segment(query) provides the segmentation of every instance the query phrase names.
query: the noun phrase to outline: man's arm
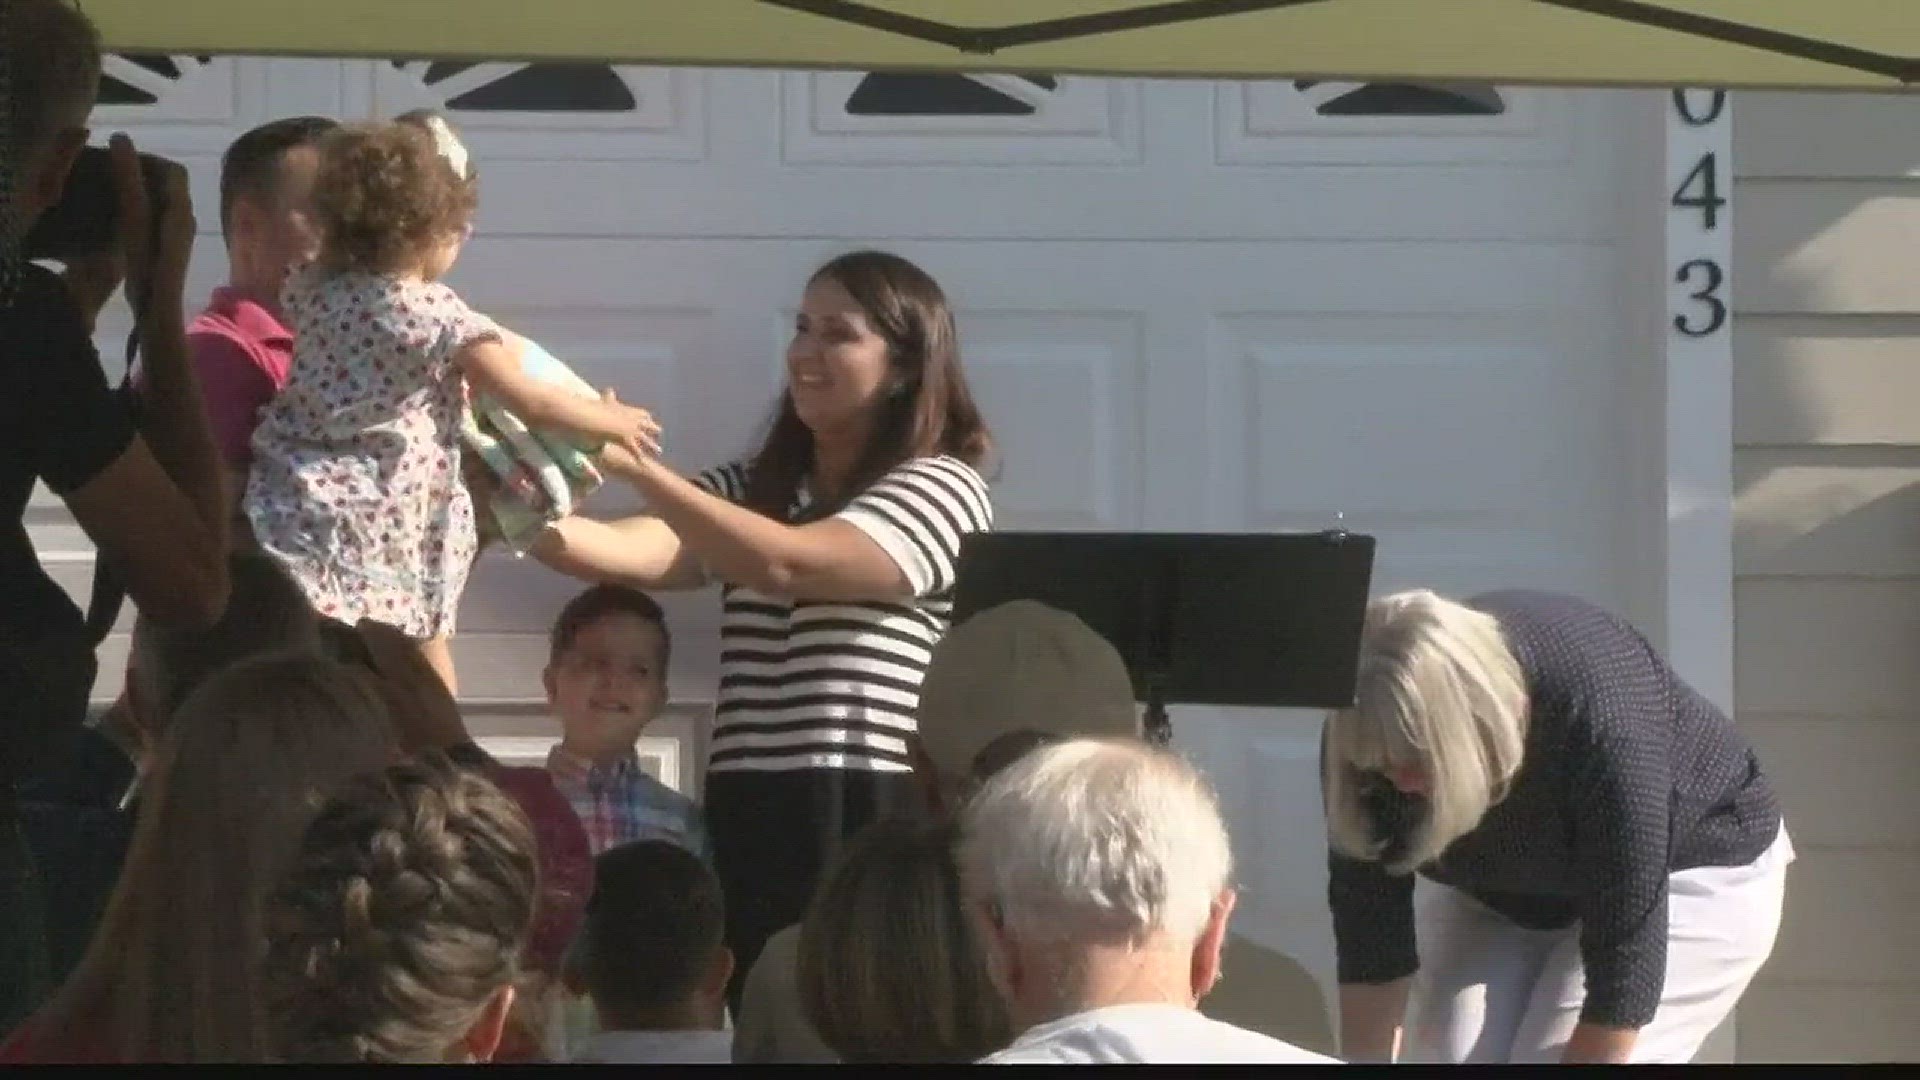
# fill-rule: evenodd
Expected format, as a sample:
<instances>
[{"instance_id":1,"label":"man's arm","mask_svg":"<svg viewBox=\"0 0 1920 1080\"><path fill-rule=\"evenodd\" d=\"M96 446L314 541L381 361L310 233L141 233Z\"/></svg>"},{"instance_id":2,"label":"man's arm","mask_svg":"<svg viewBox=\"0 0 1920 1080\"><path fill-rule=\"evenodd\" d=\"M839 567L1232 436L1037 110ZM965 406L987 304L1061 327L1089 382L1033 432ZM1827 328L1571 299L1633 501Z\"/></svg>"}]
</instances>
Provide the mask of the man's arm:
<instances>
[{"instance_id":1,"label":"man's arm","mask_svg":"<svg viewBox=\"0 0 1920 1080\"><path fill-rule=\"evenodd\" d=\"M131 142L116 136L113 145L130 294L147 298L136 313L145 347L149 403L143 434L119 445L111 461L83 460L60 449L67 433L51 431L34 440L49 457L40 473L66 502L78 522L122 576L133 603L157 620L208 625L224 611L229 586L226 571L230 521L222 464L209 429L186 347L181 295L195 227L183 169L169 168L157 250L149 240L149 210ZM86 424L89 413L105 424L104 381L82 324L71 334L79 339L69 363L49 368L40 404L53 424Z\"/></svg>"},{"instance_id":2,"label":"man's arm","mask_svg":"<svg viewBox=\"0 0 1920 1080\"><path fill-rule=\"evenodd\" d=\"M224 565L230 518L225 466L216 444L186 337L183 306L185 278L195 227L184 170L175 167L168 171L156 251L129 250L128 295L135 305L144 358L140 429L156 461L180 489L207 530L217 559ZM145 274L131 268L144 265L150 268ZM144 305L137 299L143 290L148 294ZM137 242L130 236L128 246L135 249ZM132 158L130 144L124 156Z\"/></svg>"}]
</instances>

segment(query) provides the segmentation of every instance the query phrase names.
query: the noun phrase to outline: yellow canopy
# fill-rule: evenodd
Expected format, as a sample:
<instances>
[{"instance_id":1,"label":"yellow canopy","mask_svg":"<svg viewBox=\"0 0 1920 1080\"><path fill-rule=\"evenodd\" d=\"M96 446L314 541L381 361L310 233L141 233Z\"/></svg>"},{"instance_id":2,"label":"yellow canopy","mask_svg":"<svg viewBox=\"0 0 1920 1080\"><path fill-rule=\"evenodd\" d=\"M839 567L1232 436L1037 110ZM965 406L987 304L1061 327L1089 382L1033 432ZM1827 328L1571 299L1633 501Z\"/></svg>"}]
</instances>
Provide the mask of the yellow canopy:
<instances>
[{"instance_id":1,"label":"yellow canopy","mask_svg":"<svg viewBox=\"0 0 1920 1080\"><path fill-rule=\"evenodd\" d=\"M1472 80L1522 84L1903 89L1920 80L1920 0L1046 0L105 0L79 0L116 51L542 61L592 60L651 64L1260 78Z\"/></svg>"}]
</instances>

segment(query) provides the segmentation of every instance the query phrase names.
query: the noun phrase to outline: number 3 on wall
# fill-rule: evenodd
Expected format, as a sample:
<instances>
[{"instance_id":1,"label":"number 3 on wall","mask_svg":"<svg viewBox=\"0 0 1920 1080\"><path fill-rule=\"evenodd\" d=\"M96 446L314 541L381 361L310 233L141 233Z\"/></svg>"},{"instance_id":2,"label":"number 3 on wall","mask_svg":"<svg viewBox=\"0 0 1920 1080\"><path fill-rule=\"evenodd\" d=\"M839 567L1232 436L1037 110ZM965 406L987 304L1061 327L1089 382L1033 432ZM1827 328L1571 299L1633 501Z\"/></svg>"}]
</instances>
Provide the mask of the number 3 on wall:
<instances>
[{"instance_id":1,"label":"number 3 on wall","mask_svg":"<svg viewBox=\"0 0 1920 1080\"><path fill-rule=\"evenodd\" d=\"M1725 279L1724 271L1718 262L1709 258L1695 258L1684 263L1675 274L1675 282L1694 289L1687 298L1705 307L1704 314L1698 322L1685 312L1674 316L1673 325L1679 332L1691 337L1703 337L1713 334L1726 324L1728 312L1727 305L1719 293ZM1702 279L1697 285L1696 278Z\"/></svg>"}]
</instances>

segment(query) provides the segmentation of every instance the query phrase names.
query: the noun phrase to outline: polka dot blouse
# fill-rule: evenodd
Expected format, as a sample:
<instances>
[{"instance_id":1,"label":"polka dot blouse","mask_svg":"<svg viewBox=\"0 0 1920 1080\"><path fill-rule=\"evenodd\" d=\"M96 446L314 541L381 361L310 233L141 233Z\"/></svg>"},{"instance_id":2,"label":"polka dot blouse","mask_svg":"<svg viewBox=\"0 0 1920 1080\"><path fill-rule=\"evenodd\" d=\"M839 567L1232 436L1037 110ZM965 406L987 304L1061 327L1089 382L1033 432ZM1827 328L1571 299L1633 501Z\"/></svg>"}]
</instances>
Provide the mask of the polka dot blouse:
<instances>
[{"instance_id":1,"label":"polka dot blouse","mask_svg":"<svg viewBox=\"0 0 1920 1080\"><path fill-rule=\"evenodd\" d=\"M1695 867L1744 865L1761 856L1778 835L1782 815L1750 745L1722 712L1681 681L1647 641L1627 623L1580 599L1543 592L1516 590L1485 594L1468 604L1499 619L1521 664L1530 694L1531 716L1524 760L1512 793L1420 873L1471 895L1521 927L1556 930L1577 924L1586 982L1583 1021L1637 1029L1653 1019L1666 975L1668 874ZM1418 970L1410 875L1390 875L1381 865L1331 854L1329 890L1341 983L1385 983ZM1419 803L1385 785L1373 798L1383 835L1404 835Z\"/></svg>"}]
</instances>

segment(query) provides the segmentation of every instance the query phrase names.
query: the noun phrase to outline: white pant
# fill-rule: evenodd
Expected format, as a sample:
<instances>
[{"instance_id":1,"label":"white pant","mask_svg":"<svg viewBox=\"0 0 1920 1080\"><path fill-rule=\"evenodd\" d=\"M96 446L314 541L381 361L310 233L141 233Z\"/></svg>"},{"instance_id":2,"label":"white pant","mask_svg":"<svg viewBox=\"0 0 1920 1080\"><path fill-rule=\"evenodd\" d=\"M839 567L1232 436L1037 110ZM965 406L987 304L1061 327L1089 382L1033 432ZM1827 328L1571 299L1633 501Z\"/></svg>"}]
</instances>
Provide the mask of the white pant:
<instances>
[{"instance_id":1,"label":"white pant","mask_svg":"<svg viewBox=\"0 0 1920 1080\"><path fill-rule=\"evenodd\" d=\"M1413 986L1401 1061L1465 1063L1557 1063L1578 1020L1585 994L1577 925L1561 930L1524 930L1461 891L1421 878L1416 889L1416 924L1421 970ZM1668 946L1664 990L1654 1019L1638 1032L1631 1061L1687 1063L1731 1011L1773 948L1783 905L1786 868L1795 855L1783 824L1780 835L1764 854L1747 866L1695 868L1670 875Z\"/></svg>"}]
</instances>

